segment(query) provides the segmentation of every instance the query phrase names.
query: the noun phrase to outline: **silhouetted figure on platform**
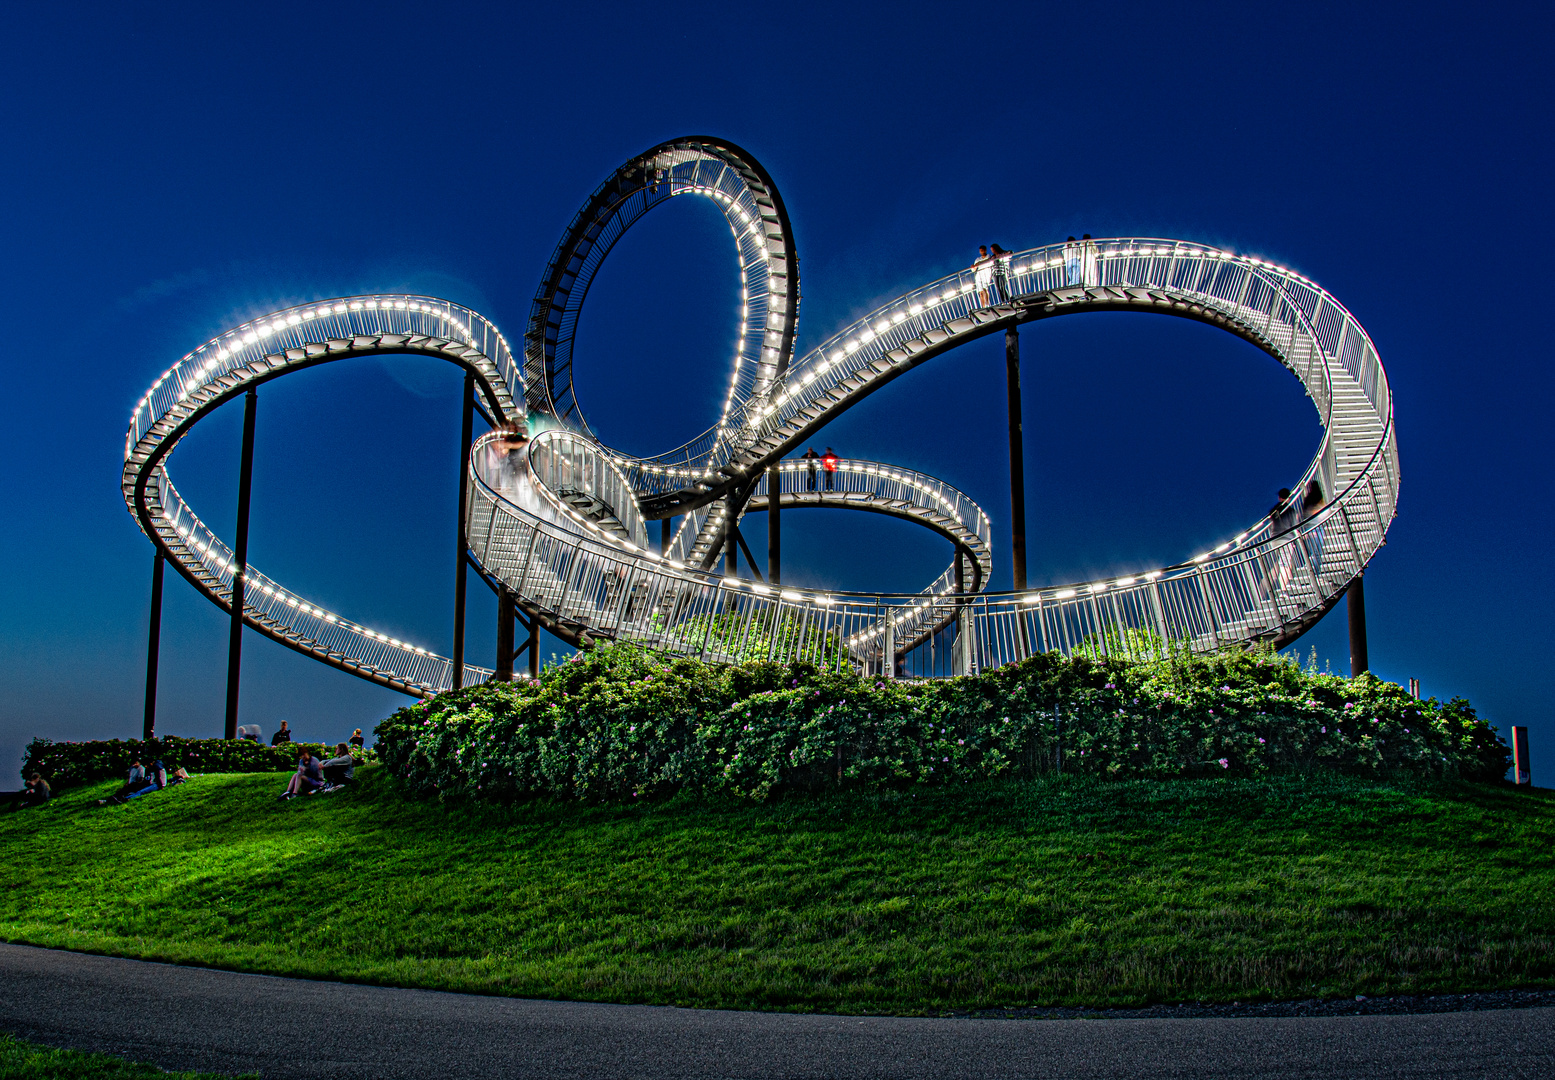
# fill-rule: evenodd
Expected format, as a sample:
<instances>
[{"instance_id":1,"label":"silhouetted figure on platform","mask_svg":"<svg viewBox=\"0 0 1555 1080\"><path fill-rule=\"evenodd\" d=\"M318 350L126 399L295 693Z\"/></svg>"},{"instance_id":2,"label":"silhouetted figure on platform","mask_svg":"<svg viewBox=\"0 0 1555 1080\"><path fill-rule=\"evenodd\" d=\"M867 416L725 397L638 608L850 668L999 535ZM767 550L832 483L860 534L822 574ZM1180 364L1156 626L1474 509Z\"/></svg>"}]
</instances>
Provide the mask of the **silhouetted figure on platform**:
<instances>
[{"instance_id":1,"label":"silhouetted figure on platform","mask_svg":"<svg viewBox=\"0 0 1555 1080\"><path fill-rule=\"evenodd\" d=\"M822 457L811 446L801 458L807 463L808 479L808 491L817 491L817 465Z\"/></svg>"}]
</instances>

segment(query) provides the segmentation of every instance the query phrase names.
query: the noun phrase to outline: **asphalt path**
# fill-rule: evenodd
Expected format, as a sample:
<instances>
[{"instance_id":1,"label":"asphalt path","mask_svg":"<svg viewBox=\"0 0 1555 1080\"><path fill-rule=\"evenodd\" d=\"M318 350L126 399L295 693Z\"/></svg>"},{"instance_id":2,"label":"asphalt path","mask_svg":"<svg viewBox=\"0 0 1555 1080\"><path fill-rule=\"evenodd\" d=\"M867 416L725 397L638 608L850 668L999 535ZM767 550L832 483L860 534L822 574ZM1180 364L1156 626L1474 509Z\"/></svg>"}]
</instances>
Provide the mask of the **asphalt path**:
<instances>
[{"instance_id":1,"label":"asphalt path","mask_svg":"<svg viewBox=\"0 0 1555 1080\"><path fill-rule=\"evenodd\" d=\"M170 1068L260 1072L263 1078L570 1078L652 1080L663 1077L802 1078L1112 1078L1261 1077L1381 1080L1396 1077L1555 1078L1555 1007L1415 1015L1370 1015L1330 1017L1036 1020L899 1018L735 1012L517 999L277 978L0 944L0 1029L47 1044L108 1052Z\"/></svg>"}]
</instances>

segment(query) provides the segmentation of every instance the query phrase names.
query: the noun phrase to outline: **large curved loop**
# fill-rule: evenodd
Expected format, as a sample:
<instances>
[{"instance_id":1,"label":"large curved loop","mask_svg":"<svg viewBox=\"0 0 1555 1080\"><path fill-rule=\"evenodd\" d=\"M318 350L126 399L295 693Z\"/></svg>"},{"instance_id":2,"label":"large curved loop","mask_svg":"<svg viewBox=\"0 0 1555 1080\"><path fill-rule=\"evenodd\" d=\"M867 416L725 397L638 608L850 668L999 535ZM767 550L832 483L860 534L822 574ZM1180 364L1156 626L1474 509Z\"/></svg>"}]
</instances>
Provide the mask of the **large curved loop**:
<instances>
[{"instance_id":1,"label":"large curved loop","mask_svg":"<svg viewBox=\"0 0 1555 1080\"><path fill-rule=\"evenodd\" d=\"M1155 654L1295 638L1330 608L1382 545L1400 490L1389 383L1369 336L1345 308L1308 278L1257 259L1177 240L1118 239L1036 248L1008 258L990 275L951 274L883 305L790 364L798 299L797 267L787 220L771 180L744 151L714 139L664 143L617 170L577 215L547 268L526 335L526 382L498 331L468 308L425 297L357 297L289 309L222 335L187 356L160 378L135 409L126 441L123 494L142 527L188 579L224 608L231 602L232 552L192 513L166 475L165 455L191 425L223 401L284 373L342 357L411 351L438 354L474 373L491 415L500 422L527 406L561 421L512 453L510 437L492 432L473 447L465 522L470 549L491 579L562 637L618 636L706 659L809 658L893 674L901 662L939 649L959 674L1049 650ZM1293 371L1315 403L1325 436L1294 490L1315 481L1326 501L1291 525L1265 519L1191 560L1145 574L993 596L984 592L991 565L988 516L943 481L872 462L843 462L834 491L812 491L807 466L785 458L843 411L918 365L988 334L1045 318L1102 310L1159 313L1206 322L1250 341ZM589 283L614 241L645 211L676 194L698 194L720 203L740 245L743 281L742 335L724 415L705 435L653 459L611 452L582 427L570 381L572 335ZM769 586L705 572L740 514L769 505L769 471L776 470L782 507L834 505L888 513L928 526L951 540L957 554L950 570L918 594L841 593ZM287 646L408 693L428 694L451 685L451 662L305 602L249 567L245 621ZM646 521L674 514L683 520L667 552L651 550ZM466 685L487 673L467 666Z\"/></svg>"},{"instance_id":2,"label":"large curved loop","mask_svg":"<svg viewBox=\"0 0 1555 1080\"><path fill-rule=\"evenodd\" d=\"M545 413L578 430L588 430L578 406L572 378L573 347L578 319L594 276L613 246L642 215L678 195L697 195L715 202L729 224L739 258L742 302L728 393L717 425L710 430L701 456L711 456L727 433L727 420L765 397L774 380L786 370L793 351L799 306L797 261L786 211L774 184L755 158L730 142L707 137L690 137L661 144L623 164L593 192L571 221L548 264L533 302L524 340L530 411Z\"/></svg>"},{"instance_id":3,"label":"large curved loop","mask_svg":"<svg viewBox=\"0 0 1555 1080\"><path fill-rule=\"evenodd\" d=\"M205 343L165 371L136 406L127 435L121 485L125 501L146 534L188 581L215 603L230 612L235 555L183 500L166 472L165 457L192 426L220 404L274 378L323 363L354 357L417 352L445 359L471 372L490 413L499 420L512 415L523 399L523 378L503 336L486 319L461 305L425 296L371 295L323 301L282 310L238 327ZM293 649L374 682L409 693L428 694L451 685L452 662L420 646L381 633L298 596L250 566L244 569L246 625ZM481 681L490 671L467 666L465 682Z\"/></svg>"}]
</instances>

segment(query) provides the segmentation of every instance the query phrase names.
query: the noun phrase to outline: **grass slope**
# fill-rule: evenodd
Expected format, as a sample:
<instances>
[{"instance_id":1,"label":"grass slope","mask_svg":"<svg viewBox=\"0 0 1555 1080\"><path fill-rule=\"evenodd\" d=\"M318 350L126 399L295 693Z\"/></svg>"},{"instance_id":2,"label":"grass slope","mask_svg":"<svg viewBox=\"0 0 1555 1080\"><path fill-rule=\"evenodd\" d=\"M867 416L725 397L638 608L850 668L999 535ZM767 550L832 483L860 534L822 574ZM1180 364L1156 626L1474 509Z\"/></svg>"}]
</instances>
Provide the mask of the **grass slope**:
<instances>
[{"instance_id":1,"label":"grass slope","mask_svg":"<svg viewBox=\"0 0 1555 1080\"><path fill-rule=\"evenodd\" d=\"M1359 781L1328 775L1257 781L1034 781L745 805L680 802L626 807L532 804L507 808L408 801L381 768L368 768L352 793L276 803L285 775L212 775L116 809L88 807L111 783L70 792L45 808L0 816L0 938L22 942L279 974L528 996L706 1006L909 1012L1024 1004L1106 1005L1555 986L1555 795L1506 787Z\"/></svg>"},{"instance_id":2,"label":"grass slope","mask_svg":"<svg viewBox=\"0 0 1555 1080\"><path fill-rule=\"evenodd\" d=\"M202 1072L169 1072L148 1064L128 1062L109 1055L49 1048L0 1034L0 1080L223 1080L228 1075ZM258 1074L243 1074L257 1080Z\"/></svg>"}]
</instances>

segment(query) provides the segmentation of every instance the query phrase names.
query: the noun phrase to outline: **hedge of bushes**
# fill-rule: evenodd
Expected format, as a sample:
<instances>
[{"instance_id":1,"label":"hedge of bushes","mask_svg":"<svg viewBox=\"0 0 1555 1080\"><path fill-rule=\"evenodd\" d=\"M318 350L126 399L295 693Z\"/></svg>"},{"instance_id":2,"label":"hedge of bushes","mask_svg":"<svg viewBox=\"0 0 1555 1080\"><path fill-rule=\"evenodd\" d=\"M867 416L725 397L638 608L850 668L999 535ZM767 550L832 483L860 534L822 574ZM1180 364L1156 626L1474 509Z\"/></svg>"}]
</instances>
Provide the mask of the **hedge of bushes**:
<instances>
[{"instance_id":1,"label":"hedge of bushes","mask_svg":"<svg viewBox=\"0 0 1555 1080\"><path fill-rule=\"evenodd\" d=\"M316 743L294 743L271 747L247 740L189 739L171 736L146 740L109 740L55 743L47 739L34 739L25 750L22 772L24 778L40 772L54 789L126 776L132 761L138 759L144 764L160 758L169 771L182 767L192 773L284 771L293 769L303 747L327 759L334 756L334 747ZM365 755L359 749L352 752L360 760Z\"/></svg>"},{"instance_id":2,"label":"hedge of bushes","mask_svg":"<svg viewBox=\"0 0 1555 1080\"><path fill-rule=\"evenodd\" d=\"M501 801L533 796L598 801L662 798L684 790L763 800L783 791L952 783L994 777L1069 772L1116 779L1256 775L1321 767L1366 776L1502 778L1510 762L1506 746L1464 699L1415 701L1402 688L1367 675L1352 679L1316 674L1272 653L1240 653L1139 664L1045 655L972 677L909 684L796 665L757 663L725 668L663 657L629 645L607 645L545 671L539 681L487 685L451 692L398 711L377 727L380 758L417 793Z\"/></svg>"}]
</instances>

